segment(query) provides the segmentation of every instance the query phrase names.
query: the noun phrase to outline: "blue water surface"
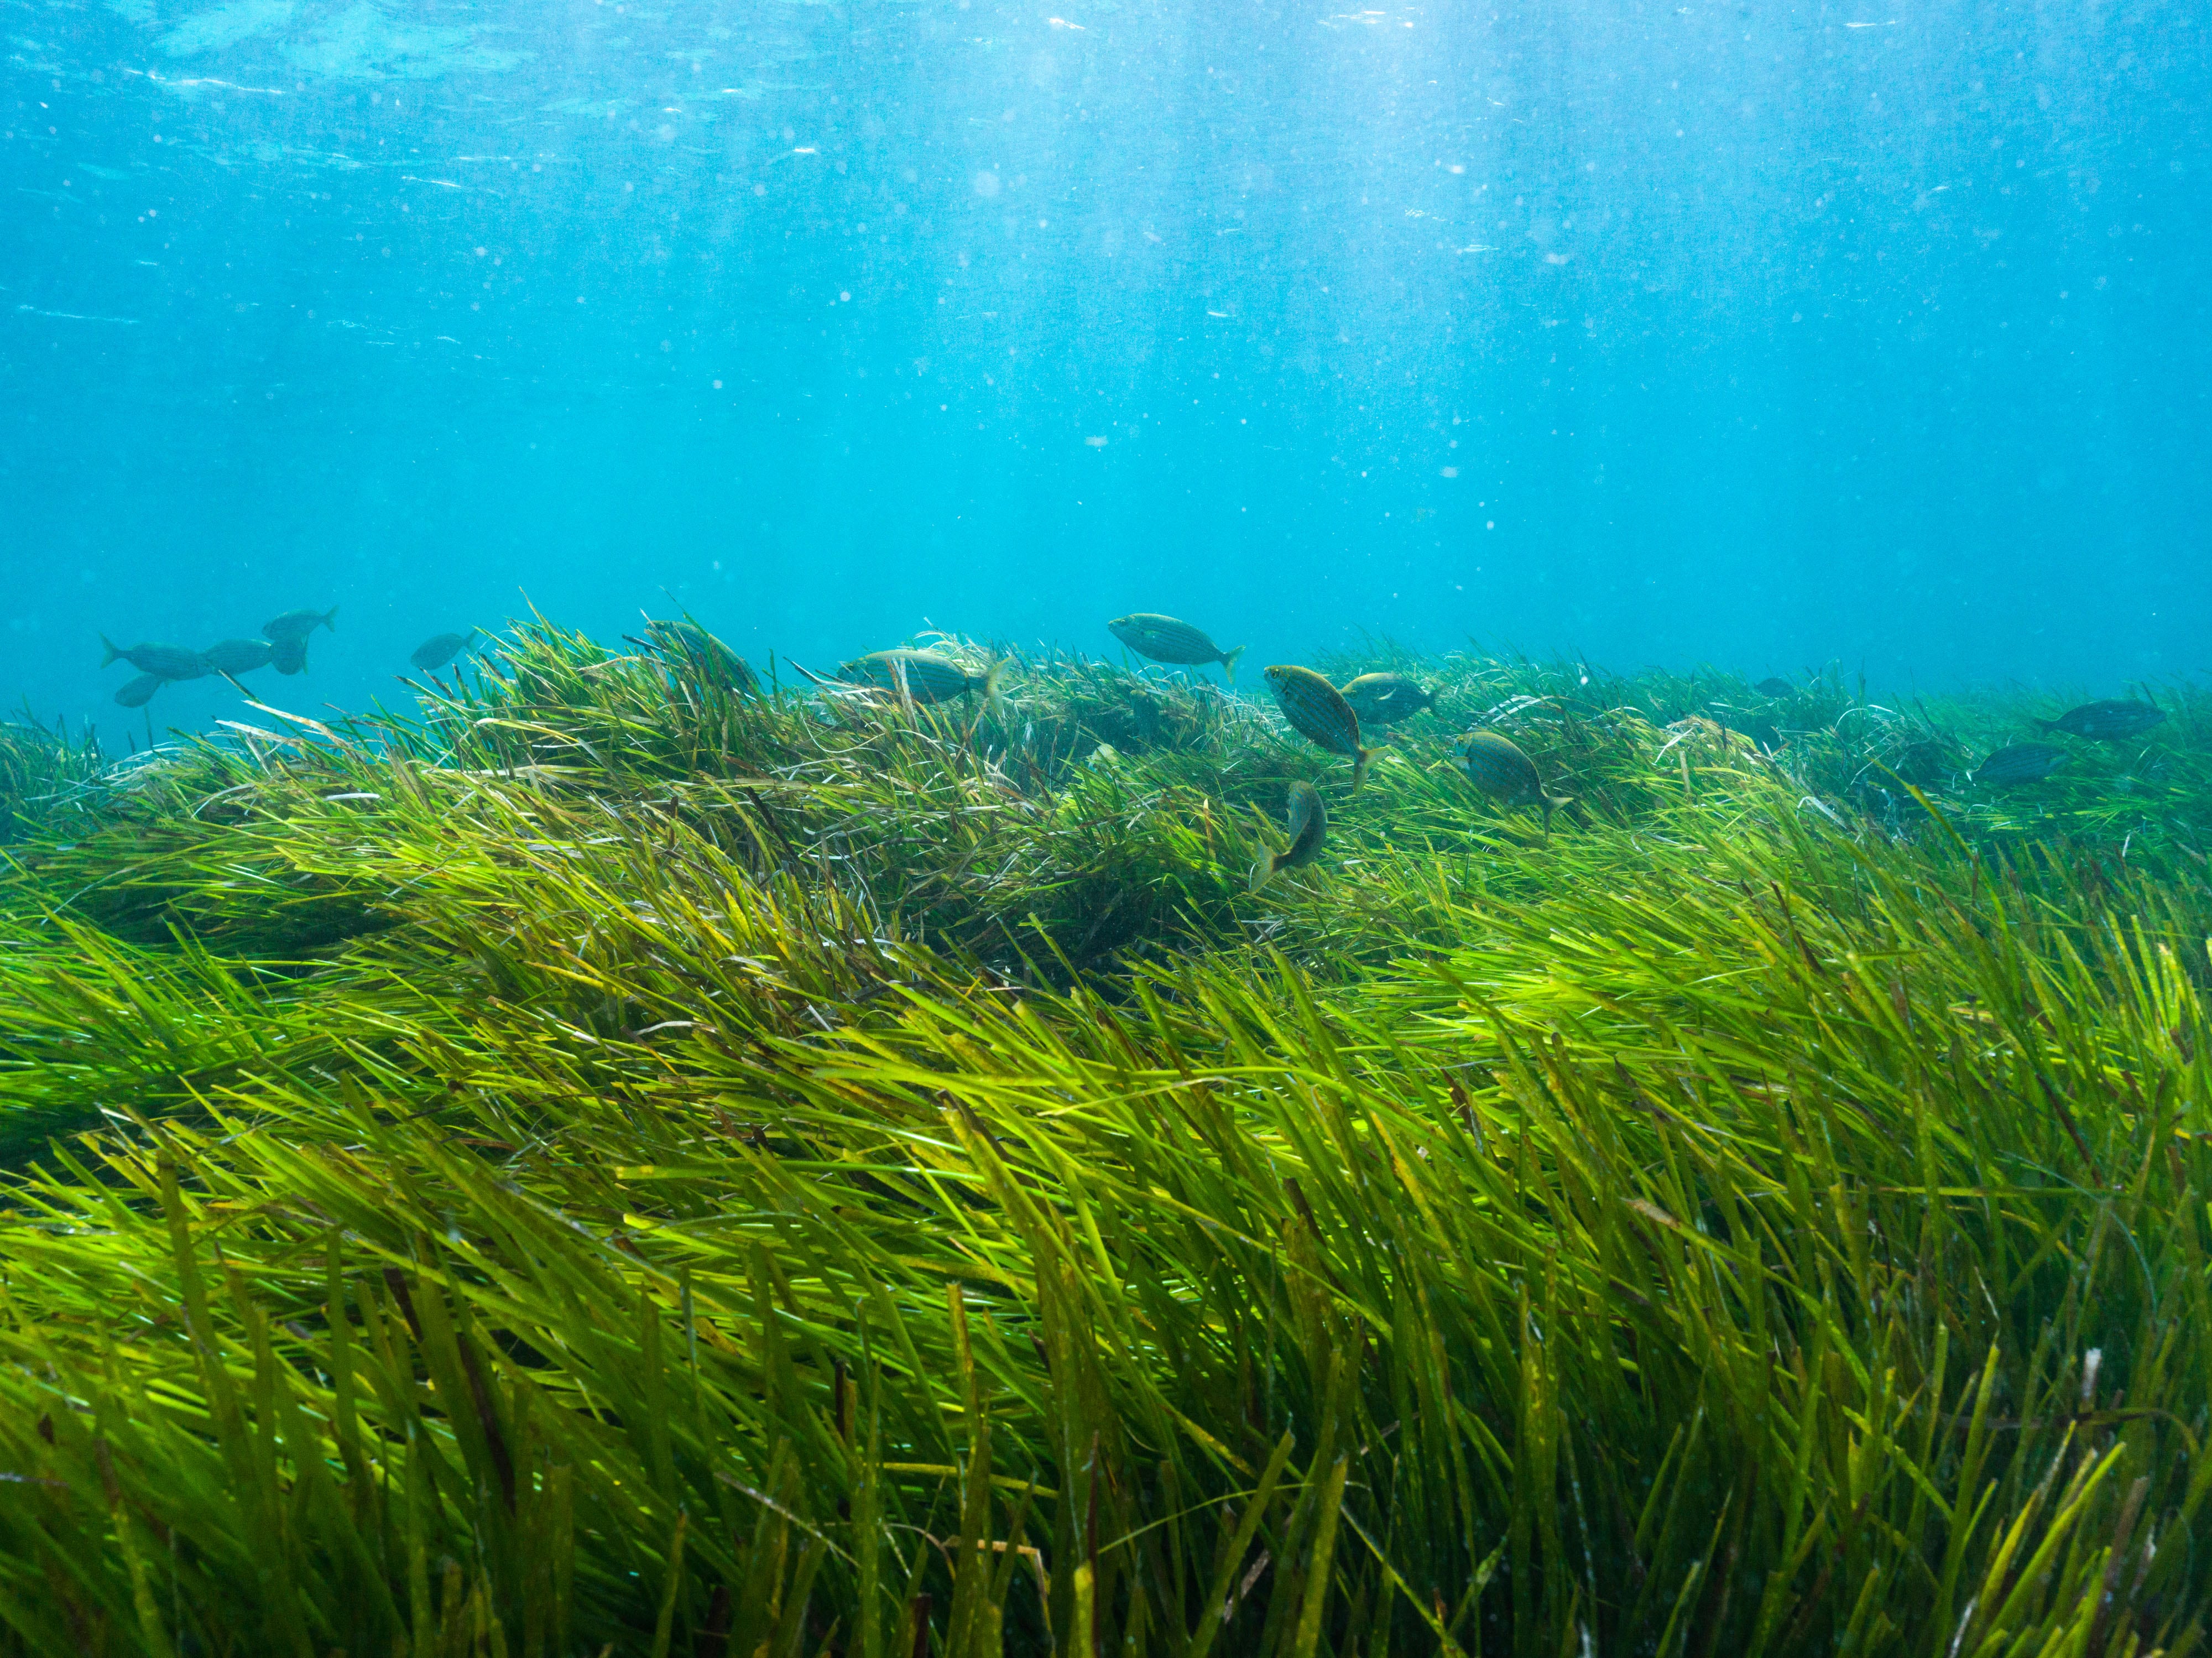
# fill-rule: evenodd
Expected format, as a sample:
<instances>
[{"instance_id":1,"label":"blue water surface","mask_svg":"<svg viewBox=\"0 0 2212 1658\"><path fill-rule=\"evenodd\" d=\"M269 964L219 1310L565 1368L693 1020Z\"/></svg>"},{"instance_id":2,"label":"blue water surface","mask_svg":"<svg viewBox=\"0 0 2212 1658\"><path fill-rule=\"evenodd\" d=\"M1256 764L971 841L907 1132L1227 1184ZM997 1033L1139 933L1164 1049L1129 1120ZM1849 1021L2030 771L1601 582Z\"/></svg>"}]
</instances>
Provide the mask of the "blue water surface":
<instances>
[{"instance_id":1,"label":"blue water surface","mask_svg":"<svg viewBox=\"0 0 2212 1658\"><path fill-rule=\"evenodd\" d=\"M100 667L99 635L203 646L297 605L342 607L301 678L253 676L257 694L301 710L386 697L423 636L538 609L609 640L684 607L744 653L823 668L927 628L1118 653L1102 622L1133 608L1177 612L1270 662L1389 636L1428 650L1484 643L1768 674L1838 659L1884 687L2014 678L2097 690L2211 667L2212 11L2157 0L1434 4L1363 10L1249 3L509 0L7 0L0 131L0 702L146 735L109 697L131 670ZM221 679L167 687L149 710L157 728L238 714Z\"/></svg>"}]
</instances>

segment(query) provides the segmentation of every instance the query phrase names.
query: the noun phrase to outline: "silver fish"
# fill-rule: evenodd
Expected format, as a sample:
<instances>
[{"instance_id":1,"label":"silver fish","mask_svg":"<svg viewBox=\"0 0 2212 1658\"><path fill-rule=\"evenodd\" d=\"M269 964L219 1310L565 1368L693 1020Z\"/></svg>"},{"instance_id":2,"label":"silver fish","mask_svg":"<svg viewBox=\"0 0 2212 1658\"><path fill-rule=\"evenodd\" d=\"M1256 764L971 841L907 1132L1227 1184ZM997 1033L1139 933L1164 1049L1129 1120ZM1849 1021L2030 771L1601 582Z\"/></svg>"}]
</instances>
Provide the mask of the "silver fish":
<instances>
[{"instance_id":1,"label":"silver fish","mask_svg":"<svg viewBox=\"0 0 2212 1658\"><path fill-rule=\"evenodd\" d=\"M1340 693L1365 724L1386 725L1401 720L1434 705L1436 692L1425 689L1409 677L1395 673L1377 672L1360 675L1340 688Z\"/></svg>"},{"instance_id":2,"label":"silver fish","mask_svg":"<svg viewBox=\"0 0 2212 1658\"><path fill-rule=\"evenodd\" d=\"M2057 732L2084 738L2106 740L2125 740L2162 723L2168 716L2152 703L2131 699L2097 701L2075 708L2052 720L2034 720L2033 723L2044 732Z\"/></svg>"},{"instance_id":3,"label":"silver fish","mask_svg":"<svg viewBox=\"0 0 2212 1658\"><path fill-rule=\"evenodd\" d=\"M470 646L479 630L472 628L463 633L447 633L435 635L418 646L410 657L410 665L420 670L429 671L444 667Z\"/></svg>"},{"instance_id":4,"label":"silver fish","mask_svg":"<svg viewBox=\"0 0 2212 1658\"><path fill-rule=\"evenodd\" d=\"M759 695L758 677L746 661L720 640L689 619L649 621L647 635L665 663L687 665L695 677L749 696Z\"/></svg>"},{"instance_id":5,"label":"silver fish","mask_svg":"<svg viewBox=\"0 0 2212 1658\"><path fill-rule=\"evenodd\" d=\"M1324 842L1328 824L1327 811L1319 793L1310 783L1301 780L1290 784L1287 803L1287 825L1291 841L1284 852L1262 853L1251 871L1249 890L1256 892L1282 870L1306 865L1316 858Z\"/></svg>"},{"instance_id":6,"label":"silver fish","mask_svg":"<svg viewBox=\"0 0 2212 1658\"><path fill-rule=\"evenodd\" d=\"M212 671L235 676L266 666L270 662L275 647L268 640L240 638L222 641L207 648L202 654Z\"/></svg>"},{"instance_id":7,"label":"silver fish","mask_svg":"<svg viewBox=\"0 0 2212 1658\"><path fill-rule=\"evenodd\" d=\"M1990 754L1972 774L1977 783L2000 785L2039 781L2051 775L2068 761L2067 750L2049 744L2027 743L2007 745Z\"/></svg>"},{"instance_id":8,"label":"silver fish","mask_svg":"<svg viewBox=\"0 0 2212 1658\"><path fill-rule=\"evenodd\" d=\"M1349 756L1354 761L1352 788L1356 793L1376 750L1362 746L1359 716L1345 699L1321 674L1302 666L1280 665L1266 667L1264 673L1287 721L1302 735L1328 751Z\"/></svg>"},{"instance_id":9,"label":"silver fish","mask_svg":"<svg viewBox=\"0 0 2212 1658\"><path fill-rule=\"evenodd\" d=\"M1108 622L1107 629L1129 649L1150 659L1180 665L1197 666L1219 662L1230 683L1234 682L1235 665L1246 647L1223 652L1202 630L1177 618L1157 613L1133 613Z\"/></svg>"},{"instance_id":10,"label":"silver fish","mask_svg":"<svg viewBox=\"0 0 2212 1658\"><path fill-rule=\"evenodd\" d=\"M211 670L203 653L179 647L155 643L142 643L127 648L117 647L102 634L100 637L105 653L101 665L103 668L121 659L142 671L166 680L189 680L206 676Z\"/></svg>"},{"instance_id":11,"label":"silver fish","mask_svg":"<svg viewBox=\"0 0 2212 1658\"><path fill-rule=\"evenodd\" d=\"M318 627L328 627L333 630L337 607L333 605L326 612L307 609L296 609L284 613L264 623L261 630L263 636L276 643L295 638L302 640Z\"/></svg>"},{"instance_id":12,"label":"silver fish","mask_svg":"<svg viewBox=\"0 0 2212 1658\"><path fill-rule=\"evenodd\" d=\"M904 648L871 653L842 665L836 677L844 682L897 691L903 686L904 694L917 704L928 705L981 691L994 710L1003 710L1005 700L1000 685L1007 663L1003 659L993 661L981 675L971 674L958 663L932 653Z\"/></svg>"},{"instance_id":13,"label":"silver fish","mask_svg":"<svg viewBox=\"0 0 2212 1658\"><path fill-rule=\"evenodd\" d=\"M1466 772L1479 790L1502 806L1534 805L1540 810L1547 833L1553 811L1571 804L1572 797L1552 795L1544 790L1536 767L1524 751L1501 733L1480 730L1470 735L1462 757Z\"/></svg>"}]
</instances>

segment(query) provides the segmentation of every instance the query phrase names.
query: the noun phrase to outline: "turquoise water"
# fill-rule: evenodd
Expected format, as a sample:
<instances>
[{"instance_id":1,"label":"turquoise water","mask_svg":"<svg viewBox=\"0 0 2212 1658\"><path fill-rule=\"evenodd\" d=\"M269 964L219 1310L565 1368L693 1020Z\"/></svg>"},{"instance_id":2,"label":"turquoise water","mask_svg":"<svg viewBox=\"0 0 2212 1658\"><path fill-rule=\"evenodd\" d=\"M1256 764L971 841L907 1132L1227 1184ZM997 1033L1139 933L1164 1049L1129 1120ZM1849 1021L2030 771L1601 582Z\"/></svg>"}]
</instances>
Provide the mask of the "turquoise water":
<instances>
[{"instance_id":1,"label":"turquoise water","mask_svg":"<svg viewBox=\"0 0 2212 1658\"><path fill-rule=\"evenodd\" d=\"M2191 4L1449 5L1364 11L1246 4L383 3L383 0L9 0L0 203L0 701L145 739L97 637L206 646L295 606L341 607L300 678L252 675L255 693L295 709L386 697L424 636L539 609L609 639L684 607L756 661L774 652L819 669L928 628L1116 653L1104 620L1140 608L1185 615L1257 661L1297 661L1374 633L1432 650L1483 642L1767 674L1838 659L1882 686L2014 678L2094 689L2208 667L2207 507L2212 507L2212 46ZM147 710L156 730L235 714L238 695L216 678L167 686Z\"/></svg>"}]
</instances>

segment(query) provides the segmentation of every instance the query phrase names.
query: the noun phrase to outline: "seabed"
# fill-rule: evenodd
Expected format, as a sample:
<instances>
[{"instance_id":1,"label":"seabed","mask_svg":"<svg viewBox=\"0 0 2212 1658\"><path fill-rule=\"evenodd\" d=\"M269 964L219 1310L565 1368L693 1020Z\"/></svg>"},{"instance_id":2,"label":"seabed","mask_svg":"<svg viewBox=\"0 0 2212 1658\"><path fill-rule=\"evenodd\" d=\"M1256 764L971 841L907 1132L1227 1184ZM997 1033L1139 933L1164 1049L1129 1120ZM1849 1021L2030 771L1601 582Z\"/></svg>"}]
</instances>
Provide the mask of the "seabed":
<instances>
[{"instance_id":1,"label":"seabed","mask_svg":"<svg viewBox=\"0 0 2212 1658\"><path fill-rule=\"evenodd\" d=\"M1322 669L1399 668L1442 689L1349 793L1350 764L1288 733L1262 689L1043 652L1016 656L1002 708L741 676L529 619L400 713L318 722L265 709L116 764L66 734L0 726L0 1641L5 1653L397 1655L2137 1655L2193 1648L2212 1592L2209 1308L2212 694L2151 686L2166 721L2127 743L2075 741L2044 781L1977 786L1974 762L2067 705L2021 691L1884 703L1833 671L1765 695L1735 678L1381 648ZM1504 731L1575 805L1550 823L1485 800L1455 762L1454 736ZM1316 784L1329 813L1321 857L1249 893L1294 779ZM933 639L980 674L990 652Z\"/></svg>"}]
</instances>

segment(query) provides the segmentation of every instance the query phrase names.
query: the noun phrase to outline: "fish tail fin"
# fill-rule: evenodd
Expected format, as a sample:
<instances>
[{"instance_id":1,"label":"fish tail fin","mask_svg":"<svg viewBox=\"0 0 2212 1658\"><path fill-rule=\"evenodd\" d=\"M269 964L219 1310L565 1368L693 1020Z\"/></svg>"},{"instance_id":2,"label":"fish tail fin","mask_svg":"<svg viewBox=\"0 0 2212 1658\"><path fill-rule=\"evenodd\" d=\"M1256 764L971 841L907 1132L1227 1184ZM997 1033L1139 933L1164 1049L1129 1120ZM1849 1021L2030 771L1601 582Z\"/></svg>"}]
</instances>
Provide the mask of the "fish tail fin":
<instances>
[{"instance_id":1,"label":"fish tail fin","mask_svg":"<svg viewBox=\"0 0 2212 1658\"><path fill-rule=\"evenodd\" d=\"M122 657L124 653L102 633L99 636L105 653L100 666L104 668Z\"/></svg>"},{"instance_id":2,"label":"fish tail fin","mask_svg":"<svg viewBox=\"0 0 2212 1658\"><path fill-rule=\"evenodd\" d=\"M1255 893L1267 884L1279 870L1281 854L1263 853L1255 862L1251 871L1248 890Z\"/></svg>"},{"instance_id":3,"label":"fish tail fin","mask_svg":"<svg viewBox=\"0 0 2212 1658\"><path fill-rule=\"evenodd\" d=\"M338 611L338 606L334 605L322 616L322 623L331 631L335 632L335 618Z\"/></svg>"},{"instance_id":4,"label":"fish tail fin","mask_svg":"<svg viewBox=\"0 0 2212 1658\"><path fill-rule=\"evenodd\" d=\"M1370 764L1380 750L1380 745L1373 747L1356 747L1355 762L1350 793L1357 793L1365 775Z\"/></svg>"},{"instance_id":5,"label":"fish tail fin","mask_svg":"<svg viewBox=\"0 0 2212 1658\"><path fill-rule=\"evenodd\" d=\"M1226 682L1233 685L1236 665L1248 647L1240 645L1224 653L1221 659Z\"/></svg>"},{"instance_id":6,"label":"fish tail fin","mask_svg":"<svg viewBox=\"0 0 2212 1658\"><path fill-rule=\"evenodd\" d=\"M1008 707L1003 687L1003 680L1011 659L1002 656L994 659L985 670L982 686L984 701L993 714L1001 718L1006 717Z\"/></svg>"},{"instance_id":7,"label":"fish tail fin","mask_svg":"<svg viewBox=\"0 0 2212 1658\"><path fill-rule=\"evenodd\" d=\"M1548 835L1551 818L1554 811L1569 808L1575 805L1576 798L1570 796L1561 796L1542 793L1540 797L1545 829Z\"/></svg>"}]
</instances>

